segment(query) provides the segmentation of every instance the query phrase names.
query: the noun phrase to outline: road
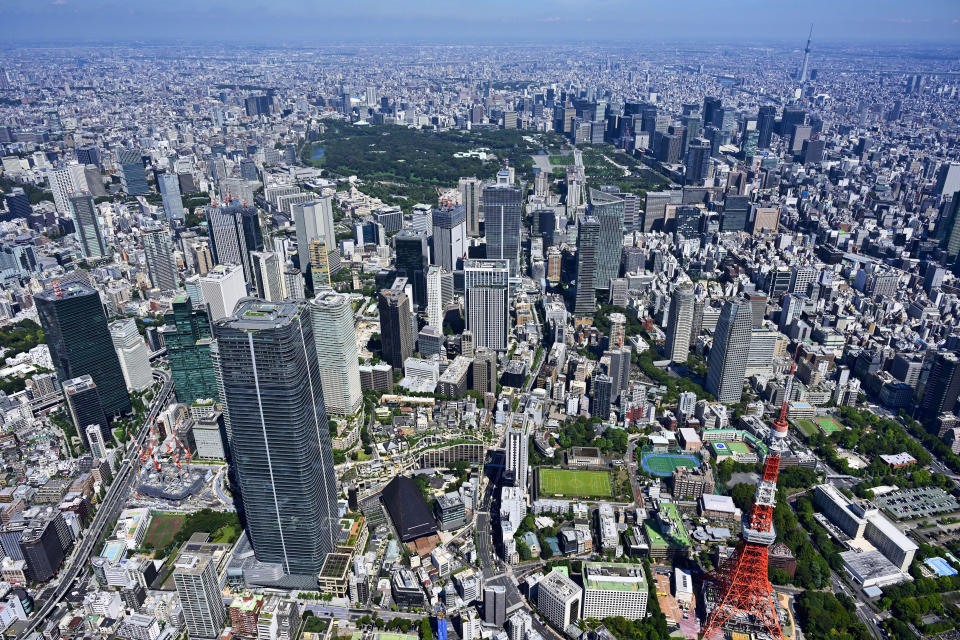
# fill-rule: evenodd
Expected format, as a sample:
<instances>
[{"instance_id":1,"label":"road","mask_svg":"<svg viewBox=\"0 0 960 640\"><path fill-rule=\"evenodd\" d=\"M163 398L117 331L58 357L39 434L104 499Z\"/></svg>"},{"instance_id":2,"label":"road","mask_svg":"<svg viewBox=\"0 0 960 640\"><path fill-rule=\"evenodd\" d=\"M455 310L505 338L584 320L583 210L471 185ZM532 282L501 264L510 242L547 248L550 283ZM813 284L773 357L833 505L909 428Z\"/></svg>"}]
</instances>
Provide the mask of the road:
<instances>
[{"instance_id":1,"label":"road","mask_svg":"<svg viewBox=\"0 0 960 640\"><path fill-rule=\"evenodd\" d=\"M355 609L307 602L306 609L312 611L315 617L332 617L339 620L349 619L354 621L363 616L371 616L376 615L382 619L388 621L397 618L401 618L414 621L420 621L426 614L421 613L417 614L404 612L375 609Z\"/></svg>"},{"instance_id":2,"label":"road","mask_svg":"<svg viewBox=\"0 0 960 640\"><path fill-rule=\"evenodd\" d=\"M135 467L132 463L136 456L136 448L129 448L114 478L89 527L84 534L70 564L59 572L60 581L50 596L17 637L23 639L33 633L47 618L72 587L75 580L86 567L94 548L100 541L107 526L112 525L126 502L135 474L131 472ZM141 445L149 431L148 426L166 406L173 388L172 378L166 371L154 370L153 376L164 383L154 398L148 415L136 438L137 445Z\"/></svg>"}]
</instances>

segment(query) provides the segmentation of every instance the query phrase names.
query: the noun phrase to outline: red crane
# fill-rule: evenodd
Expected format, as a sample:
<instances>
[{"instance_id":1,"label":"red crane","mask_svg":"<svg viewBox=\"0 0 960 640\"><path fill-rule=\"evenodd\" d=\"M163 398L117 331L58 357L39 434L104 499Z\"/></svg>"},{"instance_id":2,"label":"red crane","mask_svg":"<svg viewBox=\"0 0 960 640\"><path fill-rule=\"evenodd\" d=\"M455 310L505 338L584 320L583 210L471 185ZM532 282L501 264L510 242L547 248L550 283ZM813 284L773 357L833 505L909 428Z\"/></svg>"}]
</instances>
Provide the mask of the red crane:
<instances>
[{"instance_id":1,"label":"red crane","mask_svg":"<svg viewBox=\"0 0 960 640\"><path fill-rule=\"evenodd\" d=\"M722 638L722 628L733 619L746 621L764 630L771 640L784 640L776 609L776 595L768 577L769 548L776 540L773 517L781 452L787 447L785 441L788 429L787 413L796 363L795 358L785 387L785 394L778 417L773 422L770 441L770 452L765 461L762 477L757 487L753 505L743 521L740 542L734 552L710 579L715 586L716 602L708 617L703 635L706 639Z\"/></svg>"}]
</instances>

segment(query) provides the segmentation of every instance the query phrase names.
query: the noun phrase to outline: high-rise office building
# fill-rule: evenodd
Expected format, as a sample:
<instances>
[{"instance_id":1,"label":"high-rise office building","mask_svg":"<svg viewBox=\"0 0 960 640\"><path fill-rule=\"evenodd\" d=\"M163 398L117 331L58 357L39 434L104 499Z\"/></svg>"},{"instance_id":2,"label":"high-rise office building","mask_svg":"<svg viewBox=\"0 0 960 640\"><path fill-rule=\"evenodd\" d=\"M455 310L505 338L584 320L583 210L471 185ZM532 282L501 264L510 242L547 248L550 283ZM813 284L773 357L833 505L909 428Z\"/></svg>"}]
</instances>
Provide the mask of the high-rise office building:
<instances>
[{"instance_id":1,"label":"high-rise office building","mask_svg":"<svg viewBox=\"0 0 960 640\"><path fill-rule=\"evenodd\" d=\"M85 429L86 441L93 458L96 462L106 457L107 449L106 442L99 424L89 424Z\"/></svg>"},{"instance_id":2,"label":"high-rise office building","mask_svg":"<svg viewBox=\"0 0 960 640\"><path fill-rule=\"evenodd\" d=\"M380 319L381 349L382 358L395 369L402 370L404 361L413 355L413 335L411 309L410 301L403 289L406 284L405 279L399 277L391 289L381 290L378 295L378 306Z\"/></svg>"},{"instance_id":3,"label":"high-rise office building","mask_svg":"<svg viewBox=\"0 0 960 640\"><path fill-rule=\"evenodd\" d=\"M466 328L473 333L476 346L505 352L508 343L510 330L509 305L509 279L510 275L508 261L503 259L469 259L464 262L464 273Z\"/></svg>"},{"instance_id":4,"label":"high-rise office building","mask_svg":"<svg viewBox=\"0 0 960 640\"><path fill-rule=\"evenodd\" d=\"M58 213L62 216L73 216L69 200L71 194L88 191L83 164L70 164L63 167L47 173L48 182L54 198L54 202Z\"/></svg>"},{"instance_id":5,"label":"high-rise office building","mask_svg":"<svg viewBox=\"0 0 960 640\"><path fill-rule=\"evenodd\" d=\"M164 173L158 176L158 184L162 197L162 201L165 215L168 221L175 220L183 220L186 214L179 185L179 177L175 174Z\"/></svg>"},{"instance_id":6,"label":"high-rise office building","mask_svg":"<svg viewBox=\"0 0 960 640\"><path fill-rule=\"evenodd\" d=\"M179 402L189 405L200 399L220 399L211 352L212 334L208 313L205 307L195 308L191 299L186 296L179 296L172 300L172 314L167 317L167 324L160 329L164 342L174 384L174 392Z\"/></svg>"},{"instance_id":7,"label":"high-rise office building","mask_svg":"<svg viewBox=\"0 0 960 640\"><path fill-rule=\"evenodd\" d=\"M149 191L145 169L141 152L139 150L124 148L119 148L116 153L117 164L120 165L123 189L126 194L131 196L146 195Z\"/></svg>"},{"instance_id":8,"label":"high-rise office building","mask_svg":"<svg viewBox=\"0 0 960 640\"><path fill-rule=\"evenodd\" d=\"M750 197L745 195L727 195L724 201L723 209L721 218L720 231L725 232L738 231L742 231L746 230L750 211Z\"/></svg>"},{"instance_id":9,"label":"high-rise office building","mask_svg":"<svg viewBox=\"0 0 960 640\"><path fill-rule=\"evenodd\" d=\"M161 227L153 227L143 230L142 237L146 260L151 283L154 287L164 291L175 291L179 286L178 274L171 241L169 233Z\"/></svg>"},{"instance_id":10,"label":"high-rise office building","mask_svg":"<svg viewBox=\"0 0 960 640\"><path fill-rule=\"evenodd\" d=\"M218 352L217 369L230 424L230 445L244 509L248 536L258 562L277 567L285 575L272 583L303 588L313 588L328 553L334 551L338 536L336 480L315 339L308 305L296 302L269 303L251 298L241 302L232 316L215 322L213 328Z\"/></svg>"},{"instance_id":11,"label":"high-rise office building","mask_svg":"<svg viewBox=\"0 0 960 640\"><path fill-rule=\"evenodd\" d=\"M332 286L332 274L329 254L325 242L321 239L311 240L309 247L310 275L312 286L314 290Z\"/></svg>"},{"instance_id":12,"label":"high-rise office building","mask_svg":"<svg viewBox=\"0 0 960 640\"><path fill-rule=\"evenodd\" d=\"M960 395L960 358L955 352L941 351L936 353L920 406L922 416L925 421L930 421L934 420L944 413L952 412Z\"/></svg>"},{"instance_id":13,"label":"high-rise office building","mask_svg":"<svg viewBox=\"0 0 960 640\"><path fill-rule=\"evenodd\" d=\"M144 340L140 334L133 318L115 320L108 325L113 345L118 357L128 391L142 391L153 385L153 377L150 362L150 352Z\"/></svg>"},{"instance_id":14,"label":"high-rise office building","mask_svg":"<svg viewBox=\"0 0 960 640\"><path fill-rule=\"evenodd\" d=\"M330 289L322 289L317 291L310 307L314 331L321 382L327 412L338 415L352 415L360 410L363 399L360 381L353 308L347 295L338 293Z\"/></svg>"},{"instance_id":15,"label":"high-rise office building","mask_svg":"<svg viewBox=\"0 0 960 640\"><path fill-rule=\"evenodd\" d=\"M714 342L710 351L706 384L707 391L714 394L718 402L735 403L741 399L752 334L752 309L749 301L743 298L734 298L726 301L719 317L714 335Z\"/></svg>"},{"instance_id":16,"label":"high-rise office building","mask_svg":"<svg viewBox=\"0 0 960 640\"><path fill-rule=\"evenodd\" d=\"M952 199L945 202L941 210L938 230L940 241L940 247L947 255L950 260L956 259L960 252L960 191L954 193Z\"/></svg>"},{"instance_id":17,"label":"high-rise office building","mask_svg":"<svg viewBox=\"0 0 960 640\"><path fill-rule=\"evenodd\" d=\"M427 291L427 324L441 331L443 327L444 312L446 305L452 301L454 289L453 274L437 266L430 266L427 271L426 277Z\"/></svg>"},{"instance_id":18,"label":"high-rise office building","mask_svg":"<svg viewBox=\"0 0 960 640\"><path fill-rule=\"evenodd\" d=\"M254 286L258 295L267 301L278 302L286 298L282 270L283 266L278 254L274 252L258 252L251 252L254 278Z\"/></svg>"},{"instance_id":19,"label":"high-rise office building","mask_svg":"<svg viewBox=\"0 0 960 640\"><path fill-rule=\"evenodd\" d=\"M482 201L485 222L486 258L508 260L510 275L519 274L520 243L523 193L520 187L509 183L508 178L498 176L498 182L486 185L483 190Z\"/></svg>"},{"instance_id":20,"label":"high-rise office building","mask_svg":"<svg viewBox=\"0 0 960 640\"><path fill-rule=\"evenodd\" d=\"M579 215L578 220L576 293L574 311L575 315L593 315L596 310L596 295L595 286L601 227L597 218L591 215Z\"/></svg>"},{"instance_id":21,"label":"high-rise office building","mask_svg":"<svg viewBox=\"0 0 960 640\"><path fill-rule=\"evenodd\" d=\"M400 231L394 236L396 274L407 279L413 290L412 308L423 309L426 304L426 285L425 274L428 263L429 251L428 238L425 233L405 229Z\"/></svg>"},{"instance_id":22,"label":"high-rise office building","mask_svg":"<svg viewBox=\"0 0 960 640\"><path fill-rule=\"evenodd\" d=\"M632 354L632 349L628 346L605 351L604 354L608 361L607 371L611 379L611 392L610 399L611 403L616 402L621 392L625 391L629 385Z\"/></svg>"},{"instance_id":23,"label":"high-rise office building","mask_svg":"<svg viewBox=\"0 0 960 640\"><path fill-rule=\"evenodd\" d=\"M58 379L62 381L89 374L97 386L106 416L110 418L130 413L131 407L122 371L111 338L99 292L84 284L75 282L62 286L56 286L35 295L34 300Z\"/></svg>"},{"instance_id":24,"label":"high-rise office building","mask_svg":"<svg viewBox=\"0 0 960 640\"><path fill-rule=\"evenodd\" d=\"M596 218L600 226L600 232L594 283L595 289L608 289L610 279L615 278L619 275L624 233L623 221L624 213L624 201L619 193L612 193L604 190L590 189L590 195L591 215Z\"/></svg>"},{"instance_id":25,"label":"high-rise office building","mask_svg":"<svg viewBox=\"0 0 960 640\"><path fill-rule=\"evenodd\" d=\"M472 237L480 237L479 225L481 208L481 198L482 182L478 179L474 177L469 178L460 178L458 188L460 195L460 201L465 210L465 213L468 235Z\"/></svg>"},{"instance_id":26,"label":"high-rise office building","mask_svg":"<svg viewBox=\"0 0 960 640\"><path fill-rule=\"evenodd\" d=\"M506 619L506 590L503 585L485 585L483 591L484 613L484 623L495 627L502 628Z\"/></svg>"},{"instance_id":27,"label":"high-rise office building","mask_svg":"<svg viewBox=\"0 0 960 640\"><path fill-rule=\"evenodd\" d=\"M93 197L87 192L71 193L68 199L72 217L74 221L79 242L83 257L89 259L100 259L108 256L108 249Z\"/></svg>"},{"instance_id":28,"label":"high-rise office building","mask_svg":"<svg viewBox=\"0 0 960 640\"><path fill-rule=\"evenodd\" d=\"M253 283L253 270L250 255L251 251L263 251L263 242L258 211L255 207L243 206L237 202L221 206L209 206L206 210L210 247L214 263L218 265L242 265L245 282Z\"/></svg>"},{"instance_id":29,"label":"high-rise office building","mask_svg":"<svg viewBox=\"0 0 960 640\"><path fill-rule=\"evenodd\" d=\"M685 185L694 186L702 186L707 177L710 161L712 147L710 142L702 138L696 138L690 142L686 152L684 181Z\"/></svg>"},{"instance_id":30,"label":"high-rise office building","mask_svg":"<svg viewBox=\"0 0 960 640\"><path fill-rule=\"evenodd\" d=\"M304 274L308 273L307 267L310 263L309 248L312 241L322 239L328 252L336 251L336 241L331 196L324 196L313 201L294 205L292 209L296 232L299 261L299 267Z\"/></svg>"},{"instance_id":31,"label":"high-rise office building","mask_svg":"<svg viewBox=\"0 0 960 640\"><path fill-rule=\"evenodd\" d=\"M597 373L592 378L593 395L591 406L591 416L605 421L609 418L611 407L613 385L610 375Z\"/></svg>"},{"instance_id":32,"label":"high-rise office building","mask_svg":"<svg viewBox=\"0 0 960 640\"><path fill-rule=\"evenodd\" d=\"M241 298L246 297L246 286L243 269L240 265L218 265L199 280L203 301L209 306L210 318L213 321L232 315L234 308Z\"/></svg>"},{"instance_id":33,"label":"high-rise office building","mask_svg":"<svg viewBox=\"0 0 960 640\"><path fill-rule=\"evenodd\" d=\"M508 427L505 434L506 444L505 470L509 481L515 486L526 490L529 472L528 453L530 435L528 426L524 423L523 425L516 425Z\"/></svg>"},{"instance_id":34,"label":"high-rise office building","mask_svg":"<svg viewBox=\"0 0 960 640\"><path fill-rule=\"evenodd\" d=\"M227 617L213 557L205 554L184 553L176 560L173 571L174 581L181 605L189 637L207 640L212 640L219 637Z\"/></svg>"},{"instance_id":35,"label":"high-rise office building","mask_svg":"<svg viewBox=\"0 0 960 640\"><path fill-rule=\"evenodd\" d=\"M465 210L463 206L442 206L432 212L433 245L432 258L432 264L437 265L451 272L462 268L462 263L467 254L467 240Z\"/></svg>"},{"instance_id":36,"label":"high-rise office building","mask_svg":"<svg viewBox=\"0 0 960 640\"><path fill-rule=\"evenodd\" d=\"M936 190L939 195L944 196L949 196L960 190L960 162L949 162L940 166L937 175Z\"/></svg>"},{"instance_id":37,"label":"high-rise office building","mask_svg":"<svg viewBox=\"0 0 960 640\"><path fill-rule=\"evenodd\" d=\"M484 348L475 349L471 356L464 352L465 357L473 357L472 373L473 379L473 389L481 394L492 393L496 393L498 380L497 367L497 355L495 351ZM464 332L463 336L465 340L468 332Z\"/></svg>"},{"instance_id":38,"label":"high-rise office building","mask_svg":"<svg viewBox=\"0 0 960 640\"><path fill-rule=\"evenodd\" d=\"M776 125L776 114L777 110L775 106L766 105L759 108L757 123L758 138L757 143L757 148L762 149L766 149L770 148L772 136Z\"/></svg>"},{"instance_id":39,"label":"high-rise office building","mask_svg":"<svg viewBox=\"0 0 960 640\"><path fill-rule=\"evenodd\" d=\"M84 446L87 450L91 449L87 431L89 426L95 427L100 433L103 440L111 440L112 436L97 386L89 374L65 381L62 385L68 411Z\"/></svg>"}]
</instances>

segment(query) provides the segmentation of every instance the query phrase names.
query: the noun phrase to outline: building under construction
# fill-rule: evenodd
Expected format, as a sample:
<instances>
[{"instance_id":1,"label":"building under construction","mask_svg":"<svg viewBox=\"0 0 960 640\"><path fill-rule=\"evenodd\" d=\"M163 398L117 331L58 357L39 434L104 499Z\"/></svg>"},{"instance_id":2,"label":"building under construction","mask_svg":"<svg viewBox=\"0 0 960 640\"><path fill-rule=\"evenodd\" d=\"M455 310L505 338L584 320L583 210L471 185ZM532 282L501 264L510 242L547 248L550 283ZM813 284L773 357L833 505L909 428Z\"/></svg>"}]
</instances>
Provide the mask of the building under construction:
<instances>
[{"instance_id":1,"label":"building under construction","mask_svg":"<svg viewBox=\"0 0 960 640\"><path fill-rule=\"evenodd\" d=\"M210 469L199 469L188 467L179 469L172 465L166 465L158 470L149 466L142 469L139 476L137 492L141 495L176 502L182 501L186 498L199 493L210 478L211 473Z\"/></svg>"}]
</instances>

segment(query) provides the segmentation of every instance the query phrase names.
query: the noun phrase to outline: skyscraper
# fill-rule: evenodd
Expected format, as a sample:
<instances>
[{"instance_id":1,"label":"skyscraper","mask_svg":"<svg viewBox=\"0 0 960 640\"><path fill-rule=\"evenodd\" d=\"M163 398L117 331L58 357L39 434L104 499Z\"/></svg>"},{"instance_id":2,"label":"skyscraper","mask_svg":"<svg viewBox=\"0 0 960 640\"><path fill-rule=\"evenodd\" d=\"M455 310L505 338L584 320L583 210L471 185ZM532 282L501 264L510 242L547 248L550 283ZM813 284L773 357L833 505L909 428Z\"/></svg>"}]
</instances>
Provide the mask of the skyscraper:
<instances>
[{"instance_id":1,"label":"skyscraper","mask_svg":"<svg viewBox=\"0 0 960 640\"><path fill-rule=\"evenodd\" d=\"M209 206L206 211L210 246L214 263L220 265L241 265L245 281L252 284L253 280L253 270L249 253L263 250L263 243L258 212L255 207L243 206L235 202L222 206Z\"/></svg>"},{"instance_id":2,"label":"skyscraper","mask_svg":"<svg viewBox=\"0 0 960 640\"><path fill-rule=\"evenodd\" d=\"M184 553L175 561L173 575L189 637L210 640L218 638L226 620L226 612L212 555Z\"/></svg>"},{"instance_id":3,"label":"skyscraper","mask_svg":"<svg viewBox=\"0 0 960 640\"><path fill-rule=\"evenodd\" d=\"M142 238L146 260L151 283L154 287L164 291L176 290L179 286L176 264L174 260L171 240L168 232L159 226L142 230Z\"/></svg>"},{"instance_id":4,"label":"skyscraper","mask_svg":"<svg viewBox=\"0 0 960 640\"><path fill-rule=\"evenodd\" d=\"M158 184L162 197L162 201L165 214L168 221L176 219L183 220L186 212L183 206L183 202L179 184L179 177L175 174L166 173L158 176Z\"/></svg>"},{"instance_id":5,"label":"skyscraper","mask_svg":"<svg viewBox=\"0 0 960 640\"><path fill-rule=\"evenodd\" d=\"M949 259L954 260L960 253L960 191L954 193L952 199L945 202L942 208L938 225L938 233L940 241L940 247L947 255Z\"/></svg>"},{"instance_id":6,"label":"skyscraper","mask_svg":"<svg viewBox=\"0 0 960 640\"><path fill-rule=\"evenodd\" d=\"M768 149L771 143L772 135L775 129L776 114L777 110L775 106L765 105L759 108L758 112L757 129L758 133L757 148L764 149Z\"/></svg>"},{"instance_id":7,"label":"skyscraper","mask_svg":"<svg viewBox=\"0 0 960 640\"><path fill-rule=\"evenodd\" d=\"M595 285L600 236L600 224L596 217L589 215L579 215L578 220L576 296L574 310L575 315L593 315L596 310L596 298Z\"/></svg>"},{"instance_id":8,"label":"skyscraper","mask_svg":"<svg viewBox=\"0 0 960 640\"><path fill-rule=\"evenodd\" d=\"M87 285L75 282L38 293L33 297L58 378L63 381L89 374L97 387L103 406L105 415L109 418L130 413L131 407L122 371L110 335L102 303L98 292Z\"/></svg>"},{"instance_id":9,"label":"skyscraper","mask_svg":"<svg viewBox=\"0 0 960 640\"><path fill-rule=\"evenodd\" d=\"M931 421L936 419L940 414L952 412L960 394L960 359L955 352L941 351L936 353L923 398L921 402L921 413L924 421Z\"/></svg>"},{"instance_id":10,"label":"skyscraper","mask_svg":"<svg viewBox=\"0 0 960 640\"><path fill-rule=\"evenodd\" d=\"M696 138L690 142L686 153L685 164L685 176L684 181L685 185L694 186L702 186L705 179L706 179L709 167L712 147L710 142L702 138Z\"/></svg>"},{"instance_id":11,"label":"skyscraper","mask_svg":"<svg viewBox=\"0 0 960 640\"><path fill-rule=\"evenodd\" d=\"M64 216L73 216L69 200L70 195L88 190L85 177L84 166L79 164L70 164L64 167L52 171L47 174L48 182L54 198L54 202L58 213Z\"/></svg>"},{"instance_id":12,"label":"skyscraper","mask_svg":"<svg viewBox=\"0 0 960 640\"><path fill-rule=\"evenodd\" d=\"M412 306L422 310L426 304L426 288L425 273L429 254L428 239L425 233L420 233L405 229L400 231L394 236L395 258L396 271L399 277L407 278L413 290Z\"/></svg>"},{"instance_id":13,"label":"skyscraper","mask_svg":"<svg viewBox=\"0 0 960 640\"><path fill-rule=\"evenodd\" d=\"M714 335L714 342L710 351L706 387L707 391L713 393L718 401L724 403L736 403L741 399L752 334L752 309L749 301L742 298L734 298L726 301L720 315Z\"/></svg>"},{"instance_id":14,"label":"skyscraper","mask_svg":"<svg viewBox=\"0 0 960 640\"><path fill-rule=\"evenodd\" d=\"M720 227L720 231L724 232L739 231L745 231L750 212L750 197L746 195L734 195L728 194L724 201Z\"/></svg>"},{"instance_id":15,"label":"skyscraper","mask_svg":"<svg viewBox=\"0 0 960 640\"><path fill-rule=\"evenodd\" d=\"M472 373L473 379L473 389L481 394L492 393L496 393L498 380L497 369L497 356L495 351L484 348L479 348L471 355L464 353L465 357L473 357ZM466 338L468 332L464 332L464 338Z\"/></svg>"},{"instance_id":16,"label":"skyscraper","mask_svg":"<svg viewBox=\"0 0 960 640\"><path fill-rule=\"evenodd\" d=\"M380 320L381 348L382 358L395 369L402 370L404 361L413 354L413 336L410 301L403 289L406 283L405 279L399 278L395 282L393 288L381 290L378 296L378 305Z\"/></svg>"},{"instance_id":17,"label":"skyscraper","mask_svg":"<svg viewBox=\"0 0 960 640\"><path fill-rule=\"evenodd\" d=\"M336 250L336 241L332 205L332 197L324 196L313 201L294 205L292 209L296 232L299 261L299 267L304 274L308 274L308 267L310 263L309 250L310 242L315 240L322 239L328 252Z\"/></svg>"},{"instance_id":18,"label":"skyscraper","mask_svg":"<svg viewBox=\"0 0 960 640\"><path fill-rule=\"evenodd\" d=\"M509 273L515 276L519 271L521 222L523 193L519 187L511 184L505 179L501 180L498 175L498 182L484 187L482 197L485 225L486 259L501 259L509 261Z\"/></svg>"},{"instance_id":19,"label":"skyscraper","mask_svg":"<svg viewBox=\"0 0 960 640\"><path fill-rule=\"evenodd\" d=\"M210 319L214 321L232 315L235 306L247 293L243 270L240 265L219 265L200 278L200 288L204 302L209 305Z\"/></svg>"},{"instance_id":20,"label":"skyscraper","mask_svg":"<svg viewBox=\"0 0 960 640\"><path fill-rule=\"evenodd\" d=\"M472 332L475 339L475 345L499 351L506 351L508 342L510 329L509 310L509 268L508 261L503 259L469 259L464 262L464 273L466 328Z\"/></svg>"},{"instance_id":21,"label":"skyscraper","mask_svg":"<svg viewBox=\"0 0 960 640\"><path fill-rule=\"evenodd\" d=\"M467 241L465 211L463 206L446 206L442 206L432 212L433 243L432 264L437 265L451 272L461 268L463 260L467 253Z\"/></svg>"},{"instance_id":22,"label":"skyscraper","mask_svg":"<svg viewBox=\"0 0 960 640\"><path fill-rule=\"evenodd\" d=\"M112 436L97 387L90 375L84 375L76 378L64 381L62 385L68 411L83 445L87 450L91 449L88 433L88 427L95 427L104 441L112 440Z\"/></svg>"},{"instance_id":23,"label":"skyscraper","mask_svg":"<svg viewBox=\"0 0 960 640\"><path fill-rule=\"evenodd\" d=\"M133 318L125 318L111 322L108 326L115 351L116 351L127 388L131 391L141 391L153 385L153 377L150 362L150 353L144 340L140 334Z\"/></svg>"},{"instance_id":24,"label":"skyscraper","mask_svg":"<svg viewBox=\"0 0 960 640\"><path fill-rule=\"evenodd\" d=\"M332 275L329 254L325 242L321 239L316 239L311 241L309 246L310 276L313 290L332 286Z\"/></svg>"},{"instance_id":25,"label":"skyscraper","mask_svg":"<svg viewBox=\"0 0 960 640\"><path fill-rule=\"evenodd\" d=\"M619 193L612 193L604 190L590 189L591 215L595 217L599 223L600 230L594 285L594 289L608 289L610 279L615 278L619 275L624 233L623 221L624 213L624 201Z\"/></svg>"},{"instance_id":26,"label":"skyscraper","mask_svg":"<svg viewBox=\"0 0 960 640\"><path fill-rule=\"evenodd\" d=\"M472 237L479 237L480 201L482 182L473 176L469 178L460 178L458 186L460 197L460 202L464 206L468 235Z\"/></svg>"},{"instance_id":27,"label":"skyscraper","mask_svg":"<svg viewBox=\"0 0 960 640\"><path fill-rule=\"evenodd\" d=\"M514 486L519 487L526 490L528 477L528 467L529 428L525 423L521 425L514 425L507 428L505 433L506 445L506 451L505 468L508 478Z\"/></svg>"},{"instance_id":28,"label":"skyscraper","mask_svg":"<svg viewBox=\"0 0 960 640\"><path fill-rule=\"evenodd\" d=\"M426 279L427 287L427 324L436 328L442 332L445 305L452 301L454 288L453 281L453 274L437 266L430 266L427 271Z\"/></svg>"},{"instance_id":29,"label":"skyscraper","mask_svg":"<svg viewBox=\"0 0 960 640\"><path fill-rule=\"evenodd\" d=\"M271 303L246 298L239 304L233 316L214 322L214 334L218 351L217 366L230 426L230 445L244 509L248 536L258 562L280 568L284 575L271 583L304 588L313 587L328 553L334 551L338 535L336 481L313 328L307 304L295 302Z\"/></svg>"},{"instance_id":30,"label":"skyscraper","mask_svg":"<svg viewBox=\"0 0 960 640\"><path fill-rule=\"evenodd\" d=\"M105 459L107 451L106 442L102 432L98 424L88 424L85 430L86 440L90 451L94 460L97 461Z\"/></svg>"},{"instance_id":31,"label":"skyscraper","mask_svg":"<svg viewBox=\"0 0 960 640\"><path fill-rule=\"evenodd\" d=\"M123 189L129 196L144 195L149 193L149 189L142 155L140 151L133 149L121 148L116 151L117 164L120 165Z\"/></svg>"},{"instance_id":32,"label":"skyscraper","mask_svg":"<svg viewBox=\"0 0 960 640\"><path fill-rule=\"evenodd\" d=\"M167 324L160 329L164 342L174 384L174 391L178 401L188 405L200 399L220 399L211 352L212 333L208 313L204 307L194 308L192 300L186 296L177 296L172 303L172 316L167 316Z\"/></svg>"},{"instance_id":33,"label":"skyscraper","mask_svg":"<svg viewBox=\"0 0 960 640\"><path fill-rule=\"evenodd\" d=\"M93 198L88 192L71 193L68 200L71 212L75 225L83 257L89 259L100 259L108 256L108 250Z\"/></svg>"},{"instance_id":34,"label":"skyscraper","mask_svg":"<svg viewBox=\"0 0 960 640\"><path fill-rule=\"evenodd\" d=\"M282 273L283 266L278 254L274 252L258 252L251 252L254 277L254 285L258 295L267 301L278 302L286 298Z\"/></svg>"},{"instance_id":35,"label":"skyscraper","mask_svg":"<svg viewBox=\"0 0 960 640\"><path fill-rule=\"evenodd\" d=\"M330 288L317 291L310 307L316 345L321 385L327 411L337 415L350 415L359 412L363 399L360 381L353 308L347 295L337 293Z\"/></svg>"},{"instance_id":36,"label":"skyscraper","mask_svg":"<svg viewBox=\"0 0 960 640\"><path fill-rule=\"evenodd\" d=\"M692 287L684 286L675 290L671 299L666 337L665 356L676 363L683 363L687 361L689 352L694 305L694 293Z\"/></svg>"},{"instance_id":37,"label":"skyscraper","mask_svg":"<svg viewBox=\"0 0 960 640\"><path fill-rule=\"evenodd\" d=\"M605 374L595 374L592 379L593 395L591 406L591 416L605 420L609 419L613 390L613 384L610 376Z\"/></svg>"}]
</instances>

